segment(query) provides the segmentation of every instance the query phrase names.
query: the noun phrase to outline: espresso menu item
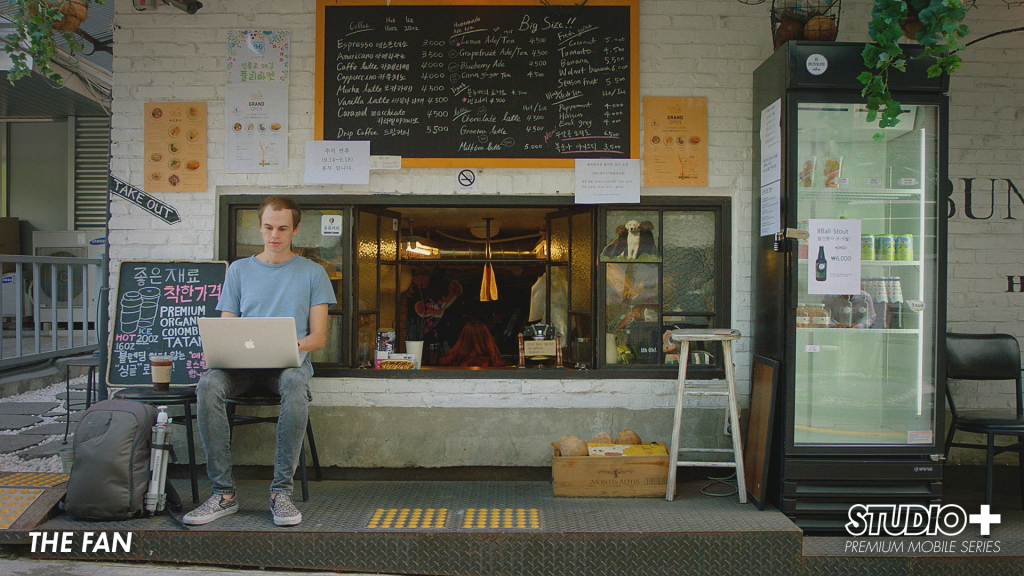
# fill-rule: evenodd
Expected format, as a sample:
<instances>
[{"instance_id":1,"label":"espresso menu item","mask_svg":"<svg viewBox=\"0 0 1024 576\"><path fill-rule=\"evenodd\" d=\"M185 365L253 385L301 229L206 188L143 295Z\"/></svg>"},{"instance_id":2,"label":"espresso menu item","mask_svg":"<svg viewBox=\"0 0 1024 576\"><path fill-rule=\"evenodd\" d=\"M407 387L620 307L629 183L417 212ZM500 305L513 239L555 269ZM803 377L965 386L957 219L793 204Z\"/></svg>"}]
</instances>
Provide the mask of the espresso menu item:
<instances>
[{"instance_id":1,"label":"espresso menu item","mask_svg":"<svg viewBox=\"0 0 1024 576\"><path fill-rule=\"evenodd\" d=\"M616 5L589 4L568 14L539 5L327 5L318 31L323 39L322 70L322 139L327 140L370 140L371 154L416 158L533 159L628 158L636 156L636 85L635 2Z\"/></svg>"},{"instance_id":2,"label":"espresso menu item","mask_svg":"<svg viewBox=\"0 0 1024 576\"><path fill-rule=\"evenodd\" d=\"M197 322L199 317L220 316L216 309L228 263L221 261L125 261L121 263L116 296L116 307L109 348L108 383L114 385L149 385L153 383L150 355L164 355L173 358L170 384L195 384L206 369Z\"/></svg>"}]
</instances>

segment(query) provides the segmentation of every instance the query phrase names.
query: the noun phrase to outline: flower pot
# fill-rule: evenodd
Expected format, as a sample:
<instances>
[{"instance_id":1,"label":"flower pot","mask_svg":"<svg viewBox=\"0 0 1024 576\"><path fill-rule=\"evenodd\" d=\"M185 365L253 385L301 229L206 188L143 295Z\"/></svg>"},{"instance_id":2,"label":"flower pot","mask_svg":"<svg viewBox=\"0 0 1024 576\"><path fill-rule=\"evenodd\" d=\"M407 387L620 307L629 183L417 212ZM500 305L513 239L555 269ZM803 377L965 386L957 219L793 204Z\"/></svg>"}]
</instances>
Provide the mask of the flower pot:
<instances>
[{"instance_id":1,"label":"flower pot","mask_svg":"<svg viewBox=\"0 0 1024 576\"><path fill-rule=\"evenodd\" d=\"M774 49L777 49L789 41L794 40L803 40L803 36L804 22L796 19L781 19L773 32Z\"/></svg>"},{"instance_id":2,"label":"flower pot","mask_svg":"<svg viewBox=\"0 0 1024 576\"><path fill-rule=\"evenodd\" d=\"M838 27L833 17L822 15L813 15L806 23L803 28L803 33L804 39L814 41L835 41L838 31Z\"/></svg>"},{"instance_id":3,"label":"flower pot","mask_svg":"<svg viewBox=\"0 0 1024 576\"><path fill-rule=\"evenodd\" d=\"M916 11L910 10L908 13L908 18L899 20L900 26L906 38L916 41L917 39L917 33L924 25L918 18Z\"/></svg>"},{"instance_id":4,"label":"flower pot","mask_svg":"<svg viewBox=\"0 0 1024 576\"><path fill-rule=\"evenodd\" d=\"M41 6L59 6L60 12L63 16L61 20L53 22L53 30L60 32L73 32L77 30L82 22L85 21L88 15L88 5L87 0L35 0L29 2L26 7L27 13L33 16L37 15Z\"/></svg>"}]
</instances>

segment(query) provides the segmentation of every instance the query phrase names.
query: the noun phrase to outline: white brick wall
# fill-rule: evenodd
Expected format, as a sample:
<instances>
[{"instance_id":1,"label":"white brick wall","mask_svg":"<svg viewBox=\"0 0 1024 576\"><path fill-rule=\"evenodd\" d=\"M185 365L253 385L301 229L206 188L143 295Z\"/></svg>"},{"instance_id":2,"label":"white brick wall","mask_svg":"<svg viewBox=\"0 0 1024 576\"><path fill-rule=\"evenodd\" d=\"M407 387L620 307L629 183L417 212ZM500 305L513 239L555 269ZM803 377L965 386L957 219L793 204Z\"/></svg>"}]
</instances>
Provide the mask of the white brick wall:
<instances>
[{"instance_id":1,"label":"white brick wall","mask_svg":"<svg viewBox=\"0 0 1024 576\"><path fill-rule=\"evenodd\" d=\"M170 227L123 201L114 201L111 237L112 271L121 259L172 258L208 259L215 256L217 195L245 193L333 193L340 187L308 187L300 183L304 142L313 138L315 1L217 0L192 17L167 7L135 13L129 0L116 0L112 169L115 176L142 186L142 109L146 101L203 100L208 102L209 189L206 193L158 195L181 212L184 221ZM706 96L708 100L710 186L706 188L644 188L646 195L715 195L733 198L733 327L750 334L750 211L751 71L771 53L768 18L770 3L752 6L729 0L640 0L640 96ZM969 220L963 217L961 178L977 178L976 190L990 178L1009 179L1024 190L1024 73L1019 32L986 41L963 52L964 65L952 81L950 174L959 211L950 226L949 316L951 329L981 332L1000 330L1024 336L1024 294L1005 294L1006 275L1024 275L1020 249L1024 205L1013 205L1019 220ZM227 175L223 158L226 31L243 28L291 30L292 66L289 107L289 171L282 175ZM468 406L627 406L639 409L665 406L666 383L626 381L626 390L607 380L533 381L477 380L452 382L337 379L316 381L319 401L337 405ZM572 170L480 169L479 188L483 194L572 194ZM450 169L407 169L391 173L372 173L369 186L340 186L341 193L451 194ZM1024 24L1024 10L988 1L968 14L974 37ZM868 0L845 1L839 40L864 41L870 4ZM741 389L748 389L750 341L745 337L734 346ZM1005 397L976 394L964 404L1003 404Z\"/></svg>"},{"instance_id":2,"label":"white brick wall","mask_svg":"<svg viewBox=\"0 0 1024 576\"><path fill-rule=\"evenodd\" d=\"M948 327L950 331L987 333L1006 332L1024 340L1024 293L1007 293L1006 275L1024 276L1024 203L1011 195L1010 213L1017 220L1007 220L1007 178L1024 191L1024 69L1020 52L1024 34L1017 32L981 41L962 52L963 66L951 78L950 149L949 173L954 187L952 197L957 211L949 226ZM1000 3L979 3L979 7L970 11L966 20L975 39L1002 30L1024 26L1024 7L1008 8ZM976 383L954 383L953 391L961 408L1009 408L1015 404L1010 384L993 387ZM974 212L979 218L990 215L992 179L996 179L994 213L990 218L973 220L965 215L964 178L973 178Z\"/></svg>"},{"instance_id":3,"label":"white brick wall","mask_svg":"<svg viewBox=\"0 0 1024 576\"><path fill-rule=\"evenodd\" d=\"M471 407L562 408L619 408L638 410L654 408L673 409L675 404L675 382L662 380L543 380L497 379L450 380L430 379L391 380L363 378L315 379L312 388L315 404L327 406L399 407ZM719 398L687 397L687 407L720 407L725 406Z\"/></svg>"}]
</instances>

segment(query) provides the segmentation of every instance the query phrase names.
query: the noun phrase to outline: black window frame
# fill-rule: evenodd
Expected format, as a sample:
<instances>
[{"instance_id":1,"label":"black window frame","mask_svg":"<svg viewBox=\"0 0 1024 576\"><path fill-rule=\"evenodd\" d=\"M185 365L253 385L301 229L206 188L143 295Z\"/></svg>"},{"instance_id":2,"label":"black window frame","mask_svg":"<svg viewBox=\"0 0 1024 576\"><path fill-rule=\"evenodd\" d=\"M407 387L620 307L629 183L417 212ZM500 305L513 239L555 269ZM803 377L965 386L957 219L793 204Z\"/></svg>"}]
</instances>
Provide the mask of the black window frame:
<instances>
[{"instance_id":1,"label":"black window frame","mask_svg":"<svg viewBox=\"0 0 1024 576\"><path fill-rule=\"evenodd\" d=\"M604 335L598 327L605 326L603 268L599 260L604 220L608 211L658 209L677 210L689 208L714 211L719 240L715 246L716 279L715 328L730 328L732 320L732 199L724 196L645 196L639 204L592 205L591 269L594 282L591 313L593 319L595 367L583 370L569 369L470 370L458 369L404 371L380 371L354 367L356 315L354 296L358 282L353 254L355 213L361 207L388 208L406 207L461 206L513 208L525 206L549 208L554 211L580 207L571 196L513 196L476 195L466 196L441 195L419 196L402 195L300 194L291 196L304 210L331 210L343 213L342 250L346 256L343 266L339 307L330 314L342 316L342 348L340 364L314 364L316 376L334 378L363 377L405 379L457 378L462 379L489 379L510 377L532 379L671 379L677 376L677 367L673 365L604 365L598 356L604 351ZM255 210L267 194L224 194L219 197L218 224L218 257L229 262L235 260L236 213L240 210ZM688 367L688 377L698 379L724 379L724 369L719 362L713 365Z\"/></svg>"}]
</instances>

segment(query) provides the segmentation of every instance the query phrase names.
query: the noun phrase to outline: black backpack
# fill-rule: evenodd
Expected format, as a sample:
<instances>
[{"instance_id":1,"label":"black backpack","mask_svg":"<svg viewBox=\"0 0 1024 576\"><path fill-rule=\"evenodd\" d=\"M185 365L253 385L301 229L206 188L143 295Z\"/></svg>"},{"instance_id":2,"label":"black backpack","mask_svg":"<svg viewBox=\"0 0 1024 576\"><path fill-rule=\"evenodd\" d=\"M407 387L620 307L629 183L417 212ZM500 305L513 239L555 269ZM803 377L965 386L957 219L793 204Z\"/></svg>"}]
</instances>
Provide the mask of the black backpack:
<instances>
[{"instance_id":1,"label":"black backpack","mask_svg":"<svg viewBox=\"0 0 1024 576\"><path fill-rule=\"evenodd\" d=\"M104 400L93 405L85 411L74 435L74 462L66 490L65 508L68 514L78 519L106 521L128 519L142 514L150 478L151 434L158 413L154 407L146 403L124 400Z\"/></svg>"}]
</instances>

